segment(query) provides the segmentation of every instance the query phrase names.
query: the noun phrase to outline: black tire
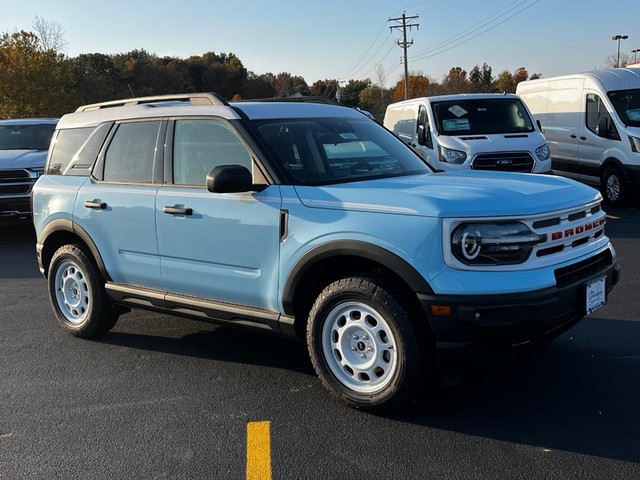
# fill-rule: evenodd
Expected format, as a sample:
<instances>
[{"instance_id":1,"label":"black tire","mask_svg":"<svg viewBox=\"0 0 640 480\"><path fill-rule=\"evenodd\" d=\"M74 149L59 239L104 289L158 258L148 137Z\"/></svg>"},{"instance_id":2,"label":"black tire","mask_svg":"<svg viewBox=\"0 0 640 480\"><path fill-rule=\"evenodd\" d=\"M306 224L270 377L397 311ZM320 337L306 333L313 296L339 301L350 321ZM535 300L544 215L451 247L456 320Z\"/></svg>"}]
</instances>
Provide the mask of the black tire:
<instances>
[{"instance_id":1,"label":"black tire","mask_svg":"<svg viewBox=\"0 0 640 480\"><path fill-rule=\"evenodd\" d=\"M77 245L72 244L60 247L53 255L49 269L48 278L49 296L53 310L58 321L65 330L75 336L83 338L90 338L103 335L113 328L117 321L119 316L107 296L104 287L104 281L93 259Z\"/></svg>"},{"instance_id":2,"label":"black tire","mask_svg":"<svg viewBox=\"0 0 640 480\"><path fill-rule=\"evenodd\" d=\"M427 351L425 338L411 321L409 312L400 299L391 294L378 279L366 277L350 277L333 282L321 292L310 311L307 329L307 343L312 363L321 381L333 396L352 407L378 412L396 410L417 398L425 382Z\"/></svg>"},{"instance_id":3,"label":"black tire","mask_svg":"<svg viewBox=\"0 0 640 480\"><path fill-rule=\"evenodd\" d=\"M607 167L602 176L602 194L608 204L614 206L621 206L625 203L628 189L625 183L624 177L618 167Z\"/></svg>"}]
</instances>

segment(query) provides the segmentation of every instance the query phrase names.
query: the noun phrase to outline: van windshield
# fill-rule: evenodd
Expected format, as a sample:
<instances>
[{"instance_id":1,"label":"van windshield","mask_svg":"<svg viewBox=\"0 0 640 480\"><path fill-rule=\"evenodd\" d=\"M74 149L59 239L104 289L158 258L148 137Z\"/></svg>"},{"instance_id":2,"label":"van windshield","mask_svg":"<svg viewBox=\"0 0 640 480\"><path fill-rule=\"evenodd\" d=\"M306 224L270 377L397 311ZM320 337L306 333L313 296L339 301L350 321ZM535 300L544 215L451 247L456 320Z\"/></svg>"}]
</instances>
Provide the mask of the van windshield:
<instances>
[{"instance_id":1,"label":"van windshield","mask_svg":"<svg viewBox=\"0 0 640 480\"><path fill-rule=\"evenodd\" d=\"M432 102L432 108L439 134L450 135L507 134L529 133L534 131L534 125L526 109L519 98L490 98L488 99L468 99L441 101Z\"/></svg>"},{"instance_id":2,"label":"van windshield","mask_svg":"<svg viewBox=\"0 0 640 480\"><path fill-rule=\"evenodd\" d=\"M431 169L409 148L396 137L375 122L364 117L360 118L313 118L262 120L252 120L250 124L259 141L269 152L275 166L289 183L296 185L323 185L419 174L431 173Z\"/></svg>"},{"instance_id":3,"label":"van windshield","mask_svg":"<svg viewBox=\"0 0 640 480\"><path fill-rule=\"evenodd\" d=\"M628 90L608 92L608 96L621 120L627 126L640 127L640 89L630 89Z\"/></svg>"}]
</instances>

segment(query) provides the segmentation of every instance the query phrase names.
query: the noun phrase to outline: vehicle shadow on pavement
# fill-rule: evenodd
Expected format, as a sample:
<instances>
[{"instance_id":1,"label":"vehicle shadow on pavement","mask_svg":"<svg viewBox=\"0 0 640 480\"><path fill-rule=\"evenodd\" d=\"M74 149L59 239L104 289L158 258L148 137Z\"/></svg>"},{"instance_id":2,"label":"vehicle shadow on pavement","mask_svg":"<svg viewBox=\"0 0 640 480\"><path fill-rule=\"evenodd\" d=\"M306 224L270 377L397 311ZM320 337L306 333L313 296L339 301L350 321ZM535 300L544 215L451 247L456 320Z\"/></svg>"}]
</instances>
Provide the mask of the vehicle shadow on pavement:
<instances>
[{"instance_id":1,"label":"vehicle shadow on pavement","mask_svg":"<svg viewBox=\"0 0 640 480\"><path fill-rule=\"evenodd\" d=\"M420 409L391 417L399 421L481 437L539 447L541 452L559 450L640 463L640 341L640 322L589 318L557 339L523 356L505 356L502 368L496 368L495 364L469 367L469 377L464 384L441 393L438 398L426 402Z\"/></svg>"},{"instance_id":2,"label":"vehicle shadow on pavement","mask_svg":"<svg viewBox=\"0 0 640 480\"><path fill-rule=\"evenodd\" d=\"M12 279L43 278L38 269L36 254L36 237L32 224L22 224L18 225L2 224L0 227L0 249L2 249L2 255L0 258L0 279Z\"/></svg>"},{"instance_id":3,"label":"vehicle shadow on pavement","mask_svg":"<svg viewBox=\"0 0 640 480\"><path fill-rule=\"evenodd\" d=\"M150 327L144 320L126 321L124 316L115 328L105 336L95 340L101 343L131 348L220 361L279 368L315 376L305 344L293 340L191 320L148 313L149 322L158 322L157 328ZM154 336L146 333L153 328Z\"/></svg>"}]
</instances>

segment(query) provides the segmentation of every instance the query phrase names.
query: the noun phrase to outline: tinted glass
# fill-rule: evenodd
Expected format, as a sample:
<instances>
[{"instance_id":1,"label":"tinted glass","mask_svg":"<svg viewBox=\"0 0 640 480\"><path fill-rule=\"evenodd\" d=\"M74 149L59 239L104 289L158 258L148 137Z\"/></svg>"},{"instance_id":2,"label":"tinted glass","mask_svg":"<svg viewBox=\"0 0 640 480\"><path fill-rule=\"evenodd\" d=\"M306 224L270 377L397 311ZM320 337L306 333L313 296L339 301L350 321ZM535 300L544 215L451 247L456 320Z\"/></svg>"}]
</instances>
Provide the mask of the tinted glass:
<instances>
[{"instance_id":1,"label":"tinted glass","mask_svg":"<svg viewBox=\"0 0 640 480\"><path fill-rule=\"evenodd\" d=\"M445 135L507 134L534 132L533 124L522 102L516 98L496 98L494 99L466 99L451 101L433 102L432 107L438 132Z\"/></svg>"},{"instance_id":2,"label":"tinted glass","mask_svg":"<svg viewBox=\"0 0 640 480\"><path fill-rule=\"evenodd\" d=\"M104 163L104 180L117 182L151 183L153 179L153 171L155 151L160 123L159 121L124 123L119 126L106 152Z\"/></svg>"},{"instance_id":3,"label":"tinted glass","mask_svg":"<svg viewBox=\"0 0 640 480\"><path fill-rule=\"evenodd\" d=\"M596 133L599 120L602 116L610 119L610 116L599 96L594 94L588 94L586 104L586 125L588 129Z\"/></svg>"},{"instance_id":4,"label":"tinted glass","mask_svg":"<svg viewBox=\"0 0 640 480\"><path fill-rule=\"evenodd\" d=\"M14 125L5 125L0 125L0 150L12 150L16 149L39 150L48 150L51 139L55 129L55 124L23 125L18 124Z\"/></svg>"},{"instance_id":5,"label":"tinted glass","mask_svg":"<svg viewBox=\"0 0 640 480\"><path fill-rule=\"evenodd\" d=\"M251 172L251 155L241 140L231 128L221 122L213 120L180 120L175 123L173 159L174 184L205 186L207 174L217 165L241 165L247 167Z\"/></svg>"},{"instance_id":6,"label":"tinted glass","mask_svg":"<svg viewBox=\"0 0 640 480\"><path fill-rule=\"evenodd\" d=\"M104 124L96 128L63 129L59 131L54 146L48 166L47 174L52 175L58 174L67 175L77 175L81 176L89 174L92 166L111 126L110 124Z\"/></svg>"},{"instance_id":7,"label":"tinted glass","mask_svg":"<svg viewBox=\"0 0 640 480\"><path fill-rule=\"evenodd\" d=\"M608 92L608 96L623 123L628 126L640 127L640 89L632 89L628 90Z\"/></svg>"},{"instance_id":8,"label":"tinted glass","mask_svg":"<svg viewBox=\"0 0 640 480\"><path fill-rule=\"evenodd\" d=\"M291 184L310 185L320 185L398 176L429 173L431 171L422 160L392 134L376 123L367 119L319 118L317 119L300 119L253 121L252 125L261 141L270 153L277 167Z\"/></svg>"}]
</instances>

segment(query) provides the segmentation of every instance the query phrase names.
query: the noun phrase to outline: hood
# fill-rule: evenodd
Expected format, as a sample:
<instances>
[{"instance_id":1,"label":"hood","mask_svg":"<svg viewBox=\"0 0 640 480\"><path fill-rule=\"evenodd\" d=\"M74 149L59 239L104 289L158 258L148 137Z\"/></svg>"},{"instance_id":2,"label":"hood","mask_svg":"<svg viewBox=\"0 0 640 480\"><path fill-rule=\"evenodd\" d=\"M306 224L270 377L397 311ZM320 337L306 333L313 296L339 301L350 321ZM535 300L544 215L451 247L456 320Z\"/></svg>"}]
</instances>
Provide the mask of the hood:
<instances>
[{"instance_id":1,"label":"hood","mask_svg":"<svg viewBox=\"0 0 640 480\"><path fill-rule=\"evenodd\" d=\"M469 171L459 171L383 179L319 187L295 186L301 202L308 207L436 217L451 217L520 216L547 213L586 204L601 197L597 190L569 179L548 175Z\"/></svg>"},{"instance_id":2,"label":"hood","mask_svg":"<svg viewBox=\"0 0 640 480\"><path fill-rule=\"evenodd\" d=\"M470 155L474 155L480 153L491 153L500 152L527 151L532 152L537 148L545 144L547 142L538 130L533 132L517 134L483 134L451 136L447 135L438 135L438 143L447 148L463 151Z\"/></svg>"},{"instance_id":3,"label":"hood","mask_svg":"<svg viewBox=\"0 0 640 480\"><path fill-rule=\"evenodd\" d=\"M44 150L0 150L0 169L27 168L44 167L48 151Z\"/></svg>"}]
</instances>

